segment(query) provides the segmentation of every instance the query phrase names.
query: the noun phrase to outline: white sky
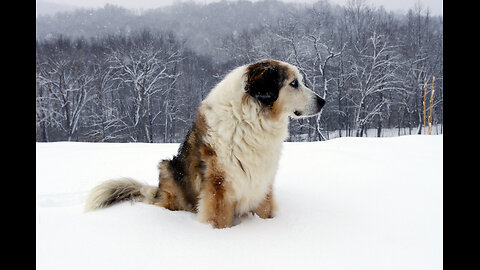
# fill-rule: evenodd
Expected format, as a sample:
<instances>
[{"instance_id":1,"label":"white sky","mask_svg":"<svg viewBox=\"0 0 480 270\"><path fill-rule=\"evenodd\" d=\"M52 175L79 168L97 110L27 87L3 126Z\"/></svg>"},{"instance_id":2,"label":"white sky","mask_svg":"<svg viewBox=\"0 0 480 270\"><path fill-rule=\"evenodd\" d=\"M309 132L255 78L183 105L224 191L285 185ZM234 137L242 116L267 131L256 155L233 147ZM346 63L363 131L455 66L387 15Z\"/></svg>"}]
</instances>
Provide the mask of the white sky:
<instances>
[{"instance_id":1,"label":"white sky","mask_svg":"<svg viewBox=\"0 0 480 270\"><path fill-rule=\"evenodd\" d=\"M103 7L106 3L110 3L132 9L143 9L154 8L171 4L175 2L181 2L186 0L44 0L42 1L56 3L67 4L82 7ZM443 15L443 0L367 0L367 4L371 4L377 7L382 5L386 10L401 11L405 11L414 6L419 1L423 7L428 7L432 15ZM348 0L327 0L331 3L345 4ZM314 2L317 0L283 0L289 2ZM206 3L215 2L221 0L194 0L194 2Z\"/></svg>"}]
</instances>

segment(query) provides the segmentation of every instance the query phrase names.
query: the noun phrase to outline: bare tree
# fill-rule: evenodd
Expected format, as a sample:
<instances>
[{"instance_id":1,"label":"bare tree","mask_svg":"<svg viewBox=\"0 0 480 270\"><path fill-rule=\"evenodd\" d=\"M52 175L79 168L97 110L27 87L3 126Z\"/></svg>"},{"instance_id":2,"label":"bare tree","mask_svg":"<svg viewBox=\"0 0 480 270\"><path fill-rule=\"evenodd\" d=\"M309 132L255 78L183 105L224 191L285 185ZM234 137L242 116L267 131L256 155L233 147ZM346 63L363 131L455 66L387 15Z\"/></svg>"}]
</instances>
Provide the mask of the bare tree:
<instances>
[{"instance_id":1,"label":"bare tree","mask_svg":"<svg viewBox=\"0 0 480 270\"><path fill-rule=\"evenodd\" d=\"M121 48L114 48L110 54L109 59L111 66L116 72L116 80L119 80L124 88L130 92L132 101L131 105L132 109L130 114L131 129L137 133L130 138L135 141L141 140L142 141L153 142L153 125L158 116L163 112L165 115L166 126L168 124L169 106L168 94L172 89L173 85L180 74L177 73L171 68L181 60L179 49L170 50L166 47L159 46L159 42L147 32L143 32L141 37L133 40L133 44L126 42ZM155 99L162 94L167 94L167 96L164 100L163 110L153 105Z\"/></svg>"},{"instance_id":2,"label":"bare tree","mask_svg":"<svg viewBox=\"0 0 480 270\"><path fill-rule=\"evenodd\" d=\"M362 136L368 123L376 116L381 116L384 108L390 104L390 100L387 97L386 93L390 91L401 91L404 89L399 86L401 82L396 76L396 72L400 65L399 58L394 50L394 46L389 45L383 36L379 35L374 31L366 46L360 47L355 46L356 54L351 60L351 70L352 86L349 98L354 106L355 113L354 116L354 124L356 132L356 136Z\"/></svg>"},{"instance_id":3,"label":"bare tree","mask_svg":"<svg viewBox=\"0 0 480 270\"><path fill-rule=\"evenodd\" d=\"M125 139L125 132L128 128L128 124L124 121L118 106L120 98L118 94L119 85L119 81L115 79L114 69L109 66L108 59L103 55L103 51L100 52L95 52L98 60L92 64L92 72L95 79L93 85L96 97L93 101L85 125L87 130L85 134L90 140L102 142L109 141L121 141Z\"/></svg>"},{"instance_id":4,"label":"bare tree","mask_svg":"<svg viewBox=\"0 0 480 270\"><path fill-rule=\"evenodd\" d=\"M85 106L95 97L92 93L92 85L93 77L85 70L88 69L85 63L76 57L72 52L73 56L68 54L58 55L57 58L48 58L45 62L40 64L37 80L39 86L44 88L43 95L37 97L37 102L45 104L36 107L44 111L40 114L42 121L48 120L67 133L67 140L71 141L79 127L80 120Z\"/></svg>"}]
</instances>

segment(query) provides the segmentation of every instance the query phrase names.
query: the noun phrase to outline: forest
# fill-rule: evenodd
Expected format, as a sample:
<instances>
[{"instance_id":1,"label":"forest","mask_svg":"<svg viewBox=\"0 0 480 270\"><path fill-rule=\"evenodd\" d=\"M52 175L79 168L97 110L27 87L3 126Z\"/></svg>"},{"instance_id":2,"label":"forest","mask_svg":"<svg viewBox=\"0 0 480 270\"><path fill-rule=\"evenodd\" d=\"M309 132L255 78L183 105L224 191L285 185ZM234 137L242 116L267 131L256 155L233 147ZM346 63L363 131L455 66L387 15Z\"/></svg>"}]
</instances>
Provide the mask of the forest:
<instances>
[{"instance_id":1,"label":"forest","mask_svg":"<svg viewBox=\"0 0 480 270\"><path fill-rule=\"evenodd\" d=\"M298 67L307 86L326 99L326 105L319 116L291 121L289 141L313 141L328 140L332 131L338 136L365 136L367 129L376 129L376 136L382 136L382 129L408 130L408 134L425 134L425 114L429 114L430 123L441 126L443 122L443 16L431 16L428 9L417 4L403 14L387 11L381 7L376 7L363 0L351 0L344 6L335 5L323 0L310 5L268 0L253 2L242 0L200 4L191 2L177 3L172 6L138 12L111 5L96 9L84 9L36 17L36 141L41 142L66 141L99 142L138 142L161 143L182 142L194 119L197 107L215 85L233 68L265 58L272 58L288 62Z\"/></svg>"}]
</instances>

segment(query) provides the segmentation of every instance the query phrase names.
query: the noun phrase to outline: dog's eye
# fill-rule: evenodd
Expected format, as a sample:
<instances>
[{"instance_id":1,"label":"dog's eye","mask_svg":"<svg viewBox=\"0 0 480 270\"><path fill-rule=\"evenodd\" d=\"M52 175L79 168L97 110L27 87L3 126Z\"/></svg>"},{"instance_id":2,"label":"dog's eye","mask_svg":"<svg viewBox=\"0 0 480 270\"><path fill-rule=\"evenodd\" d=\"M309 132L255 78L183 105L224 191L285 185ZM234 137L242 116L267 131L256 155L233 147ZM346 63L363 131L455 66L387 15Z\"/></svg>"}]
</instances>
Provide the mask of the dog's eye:
<instances>
[{"instance_id":1,"label":"dog's eye","mask_svg":"<svg viewBox=\"0 0 480 270\"><path fill-rule=\"evenodd\" d=\"M298 88L298 80L296 79L292 81L289 85L295 88Z\"/></svg>"}]
</instances>

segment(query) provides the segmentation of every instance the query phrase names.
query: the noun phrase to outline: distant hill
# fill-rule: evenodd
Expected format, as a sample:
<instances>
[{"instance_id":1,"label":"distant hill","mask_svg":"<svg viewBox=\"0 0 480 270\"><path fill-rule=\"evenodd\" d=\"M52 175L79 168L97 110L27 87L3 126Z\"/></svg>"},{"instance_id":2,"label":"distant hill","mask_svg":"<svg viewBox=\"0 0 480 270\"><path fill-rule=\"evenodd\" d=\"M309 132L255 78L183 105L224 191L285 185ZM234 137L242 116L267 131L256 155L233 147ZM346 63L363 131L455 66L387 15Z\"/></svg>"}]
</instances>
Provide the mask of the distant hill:
<instances>
[{"instance_id":1,"label":"distant hill","mask_svg":"<svg viewBox=\"0 0 480 270\"><path fill-rule=\"evenodd\" d=\"M172 31L179 39L184 40L196 51L204 53L215 49L223 36L238 32L258 28L266 24L274 23L282 16L298 8L295 4L273 0L253 2L243 1L229 2L225 1L207 4L200 4L192 2L178 3L168 7L153 9L145 11L140 14L122 7L107 4L103 8L91 9L77 9L69 12L59 13L52 16L38 16L36 22L36 39L42 39L54 37L60 35L73 38L86 38L99 37L109 34L127 34L143 29L154 31Z\"/></svg>"},{"instance_id":2,"label":"distant hill","mask_svg":"<svg viewBox=\"0 0 480 270\"><path fill-rule=\"evenodd\" d=\"M58 12L67 12L72 11L78 8L79 7L71 5L65 4L61 4L37 0L36 3L36 16L43 15L52 15Z\"/></svg>"}]
</instances>

